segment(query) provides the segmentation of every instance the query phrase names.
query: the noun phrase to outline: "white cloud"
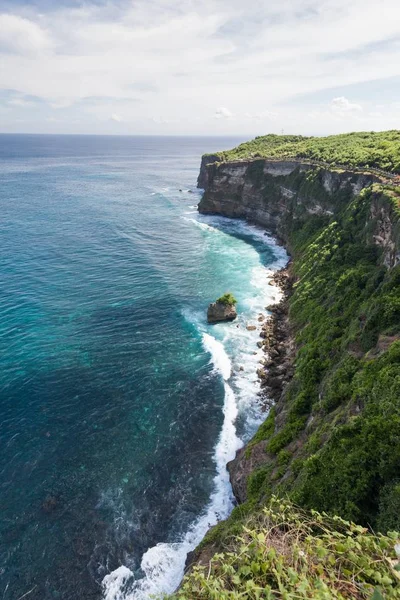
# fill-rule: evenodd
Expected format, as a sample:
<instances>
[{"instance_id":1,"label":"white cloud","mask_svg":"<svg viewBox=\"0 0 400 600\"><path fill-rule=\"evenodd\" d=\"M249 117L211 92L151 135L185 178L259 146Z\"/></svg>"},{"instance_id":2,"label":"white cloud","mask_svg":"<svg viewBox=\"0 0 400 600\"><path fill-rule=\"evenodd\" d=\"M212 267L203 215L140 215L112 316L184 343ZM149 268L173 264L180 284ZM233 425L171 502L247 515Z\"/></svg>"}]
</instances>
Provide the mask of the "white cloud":
<instances>
[{"instance_id":1,"label":"white cloud","mask_svg":"<svg viewBox=\"0 0 400 600\"><path fill-rule=\"evenodd\" d=\"M263 120L267 120L274 121L278 117L278 113L277 112L269 111L264 111L254 114L252 114L247 112L243 115L248 119Z\"/></svg>"},{"instance_id":2,"label":"white cloud","mask_svg":"<svg viewBox=\"0 0 400 600\"><path fill-rule=\"evenodd\" d=\"M121 116L115 113L114 112L111 116L111 120L118 123L122 122L122 120L123 120Z\"/></svg>"},{"instance_id":3,"label":"white cloud","mask_svg":"<svg viewBox=\"0 0 400 600\"><path fill-rule=\"evenodd\" d=\"M343 97L338 97L333 99L331 103L331 109L334 113L342 115L344 114L355 113L361 112L363 110L360 104L350 102L347 98L342 96Z\"/></svg>"},{"instance_id":4,"label":"white cloud","mask_svg":"<svg viewBox=\"0 0 400 600\"><path fill-rule=\"evenodd\" d=\"M32 105L32 102L29 101L23 98L14 98L10 100L9 99L8 104L11 106L24 107L28 107Z\"/></svg>"},{"instance_id":5,"label":"white cloud","mask_svg":"<svg viewBox=\"0 0 400 600\"><path fill-rule=\"evenodd\" d=\"M51 41L46 32L36 23L20 16L9 14L0 14L0 52L20 54L30 54L44 51L50 49L52 45Z\"/></svg>"},{"instance_id":6,"label":"white cloud","mask_svg":"<svg viewBox=\"0 0 400 600\"><path fill-rule=\"evenodd\" d=\"M60 109L64 109L69 107L73 104L73 100L71 99L65 99L60 98L50 102L51 109L52 108L57 110Z\"/></svg>"},{"instance_id":7,"label":"white cloud","mask_svg":"<svg viewBox=\"0 0 400 600\"><path fill-rule=\"evenodd\" d=\"M379 111L372 111L368 113L369 116L373 118L377 118L380 119L384 117L383 113Z\"/></svg>"},{"instance_id":8,"label":"white cloud","mask_svg":"<svg viewBox=\"0 0 400 600\"><path fill-rule=\"evenodd\" d=\"M217 108L214 115L216 119L229 119L233 118L233 114L228 108L224 107L220 107L218 108Z\"/></svg>"},{"instance_id":9,"label":"white cloud","mask_svg":"<svg viewBox=\"0 0 400 600\"><path fill-rule=\"evenodd\" d=\"M126 133L156 133L161 123L165 133L263 133L267 130L318 133L361 127L369 129L377 125L376 109L383 114L379 127L399 127L394 108L376 108L379 98L369 99L366 84L382 78L392 82L393 96L383 98L389 105L395 102L400 70L400 3L396 0L307 0L282 0L278 3L261 3L251 11L241 0L202 0L199 7L191 0L165 0L100 3L88 0L79 8L54 4L50 10L37 11L32 3L20 1L13 6L14 14L0 14L0 87L4 90L18 90L22 98L39 97L45 106L40 114L37 101L32 108L25 104L26 113L31 112L31 127L37 132L51 110L63 112L62 126L70 132L70 124L81 122L86 132L113 131L112 111L122 116ZM12 128L22 104L7 105L1 128ZM296 94L304 99L297 105Z\"/></svg>"},{"instance_id":10,"label":"white cloud","mask_svg":"<svg viewBox=\"0 0 400 600\"><path fill-rule=\"evenodd\" d=\"M170 122L169 120L164 118L165 117L152 117L151 121L157 124L161 124L164 125L169 123Z\"/></svg>"}]
</instances>

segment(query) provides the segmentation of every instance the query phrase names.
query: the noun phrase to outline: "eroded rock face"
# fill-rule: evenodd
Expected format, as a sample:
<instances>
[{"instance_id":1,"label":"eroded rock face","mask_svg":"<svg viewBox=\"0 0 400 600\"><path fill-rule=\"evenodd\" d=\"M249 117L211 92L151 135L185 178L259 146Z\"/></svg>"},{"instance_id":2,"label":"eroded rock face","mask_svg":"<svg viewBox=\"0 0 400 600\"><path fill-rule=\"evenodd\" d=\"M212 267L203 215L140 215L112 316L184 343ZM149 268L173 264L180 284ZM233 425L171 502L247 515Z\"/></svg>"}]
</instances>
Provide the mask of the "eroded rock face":
<instances>
[{"instance_id":1,"label":"eroded rock face","mask_svg":"<svg viewBox=\"0 0 400 600\"><path fill-rule=\"evenodd\" d=\"M266 159L239 160L226 162L212 162L216 158L210 155L203 157L199 177L199 186L204 188L205 192L199 204L199 212L209 214L218 214L235 218L243 218L263 226L287 242L286 229L290 222L308 215L323 215L328 217L335 214L336 210L341 207L340 197L354 197L362 189L379 180L375 175L358 173L350 171L332 171L319 167L315 188L304 184L307 174L317 169L314 165L298 160L288 160L274 161Z\"/></svg>"},{"instance_id":2,"label":"eroded rock face","mask_svg":"<svg viewBox=\"0 0 400 600\"><path fill-rule=\"evenodd\" d=\"M207 319L209 323L214 323L228 321L233 321L237 317L237 313L236 309L234 305L227 304L220 302L216 302L210 304L207 311Z\"/></svg>"},{"instance_id":3,"label":"eroded rock face","mask_svg":"<svg viewBox=\"0 0 400 600\"><path fill-rule=\"evenodd\" d=\"M235 218L242 218L265 227L287 245L289 231L306 217L312 215L324 216L328 219L342 209L344 204L359 194L361 190L382 181L376 174L347 170L337 170L316 166L301 160L282 160L254 159L223 162L217 155L205 155L202 159L198 185L204 188L205 192L198 206L200 213L222 215ZM373 243L382 250L383 262L390 269L400 262L400 233L393 203L389 200L380 199L380 194L376 194L366 225L370 232L368 241Z\"/></svg>"},{"instance_id":4,"label":"eroded rock face","mask_svg":"<svg viewBox=\"0 0 400 600\"><path fill-rule=\"evenodd\" d=\"M233 492L236 499L239 504L244 503L248 498L247 491L248 481L251 474L259 468L268 466L273 464L274 457L266 452L266 442L262 441L249 447L245 447L237 451L236 457L232 461L228 462L227 467L229 474Z\"/></svg>"},{"instance_id":5,"label":"eroded rock face","mask_svg":"<svg viewBox=\"0 0 400 600\"><path fill-rule=\"evenodd\" d=\"M200 172L198 177L197 184L198 188L206 189L208 185L210 177L211 171L207 169L207 166L212 164L218 161L219 159L218 155L211 154L207 154L202 157Z\"/></svg>"},{"instance_id":6,"label":"eroded rock face","mask_svg":"<svg viewBox=\"0 0 400 600\"><path fill-rule=\"evenodd\" d=\"M400 246L399 231L395 224L396 220L393 206L389 205L384 205L374 200L371 204L370 215L370 219L374 224L372 242L383 250L383 264L389 268L394 266L400 262Z\"/></svg>"}]
</instances>

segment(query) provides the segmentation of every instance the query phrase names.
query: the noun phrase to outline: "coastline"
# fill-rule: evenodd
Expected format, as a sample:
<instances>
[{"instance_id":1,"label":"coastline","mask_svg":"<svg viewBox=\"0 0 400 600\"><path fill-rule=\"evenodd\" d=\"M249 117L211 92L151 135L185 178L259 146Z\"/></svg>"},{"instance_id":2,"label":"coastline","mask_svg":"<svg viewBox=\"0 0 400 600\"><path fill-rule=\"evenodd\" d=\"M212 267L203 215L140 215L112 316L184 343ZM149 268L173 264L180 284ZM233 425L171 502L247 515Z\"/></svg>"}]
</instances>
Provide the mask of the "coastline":
<instances>
[{"instance_id":1,"label":"coastline","mask_svg":"<svg viewBox=\"0 0 400 600\"><path fill-rule=\"evenodd\" d=\"M295 262L272 274L270 283L280 290L280 301L265 307L270 316L259 314L257 327L246 327L261 335L257 345L263 356L257 369L266 417L252 438L227 465L231 485L237 504L228 519L211 528L199 546L188 557L186 565L189 577L183 587L184 593L195 589L204 573L207 589L230 591L236 589L245 594L245 577L233 586L229 576L223 589L225 563L241 572L243 560L243 539L253 523L256 536L268 502L275 497L286 498L305 509L332 515L383 532L398 528L399 489L397 483L398 463L393 455L381 464L375 458L389 455L392 437L398 434L396 379L398 372L398 313L386 309L393 304L398 284L399 250L399 200L392 189L378 185L370 173L351 168L339 169L327 164L315 165L302 160L271 160L251 155L245 159L222 160L214 155L204 155L197 186L205 189L199 205L199 213L240 219L271 231L275 239L293 254ZM354 479L360 460L364 461L363 487ZM393 412L393 423L387 421L385 410ZM189 575L194 564L201 570Z\"/></svg>"},{"instance_id":2,"label":"coastline","mask_svg":"<svg viewBox=\"0 0 400 600\"><path fill-rule=\"evenodd\" d=\"M295 344L293 330L289 321L289 301L295 279L290 258L288 264L277 271L264 274L270 279L269 284L279 290L279 294L271 295L271 299L280 298L277 303L260 306L247 316L248 324L242 322L241 329L254 340L259 350L251 353L255 356L258 394L253 385L253 398L258 397L258 418L262 415L260 407L263 403L264 417L250 441L240 434L240 443L244 444L228 462L226 452L223 467L223 478L236 502L231 502L224 512L219 511L214 520L207 520L201 537L197 537L198 547L191 543L186 544L185 574L195 565L208 565L212 556L224 547L224 533L231 534L238 521L250 512L255 497L248 486L259 485L260 478L285 481L285 467L293 452L285 449L279 457L277 452L267 450L266 440L284 428L288 417L288 405L285 401L286 388L294 373ZM271 244L290 248L294 240L292 234L303 220L316 218L328 223L334 213L336 197L342 202L342 194L353 196L361 184L357 177L355 181L347 173L333 181L328 181L328 172L322 174L323 180L301 197L297 204L293 199L301 193L304 177L301 173L301 181L290 179L291 173L266 174L270 177L279 179L279 191L267 211L262 208L268 190L261 187L257 174L251 173L252 178L249 186L245 180L245 173L230 172L227 181L225 176L230 167L223 164L219 180L213 171L213 167L206 169L212 180L208 179L204 182L205 191L199 203L199 213L211 217L227 217L251 226L256 225L262 235L271 235ZM233 392L228 381L232 375L244 370L239 364L231 365L232 370L223 374L220 364L217 368L223 376L226 396ZM230 413L229 422L237 440L235 423L237 414ZM203 229L215 230L207 221L199 226ZM222 432L217 447L222 445ZM384 251L389 247L385 240ZM270 314L265 318L264 309ZM219 473L222 465L219 459ZM324 201L320 203L320 193ZM206 166L202 166L203 175ZM242 202L246 209L242 211ZM253 211L253 202L257 205Z\"/></svg>"},{"instance_id":3,"label":"coastline","mask_svg":"<svg viewBox=\"0 0 400 600\"><path fill-rule=\"evenodd\" d=\"M266 419L270 410L276 405L293 373L294 347L294 339L289 322L288 313L289 300L294 280L291 267L291 261L289 257L287 265L274 272L270 278L269 285L278 289L280 298L277 302L264 307L270 314L263 321L257 346L262 349L264 356L259 362L257 372L262 398L262 409ZM253 461L241 460L246 457L247 450L252 444L251 439L237 450L235 458L226 464L226 468L229 474L229 479L236 502L236 506L241 504L246 500L245 492L248 475L257 467L256 452ZM219 549L218 545L208 540L212 533L223 521L221 521L208 530L205 537L196 548L187 554L185 565L185 576L194 565L208 565L211 558ZM276 236L272 236L277 242Z\"/></svg>"},{"instance_id":4,"label":"coastline","mask_svg":"<svg viewBox=\"0 0 400 600\"><path fill-rule=\"evenodd\" d=\"M142 558L141 565L144 577L136 580L129 568L121 566L105 577L103 584L107 600L115 600L120 589L133 584L134 598L148 598L150 594L171 593L178 589L193 554L211 530L228 519L235 507L236 503L227 465L235 459L239 448L245 447L265 418L266 397L262 379L257 376L257 371L265 360L265 349L257 344L265 342L263 330L272 317L266 313L268 304L281 298L281 288L277 283L282 266L287 264L288 255L277 239L262 227L249 223L242 219L231 219L221 216L209 216L204 218L201 214L199 220L185 215L184 220L191 222L201 229L204 235L226 247L230 240L248 238L250 251L256 258L246 276L245 298L242 291L242 309L235 323L208 325L204 319L204 313L187 311L184 315L186 320L196 327L201 335L204 349L209 353L213 372L222 378L224 387L223 424L213 450L216 473L214 479L214 489L203 512L192 523L182 538L172 542L160 542L148 549ZM260 257L260 248L268 248L266 265ZM234 244L236 260L243 260L242 254L238 252ZM264 318L260 322L261 312Z\"/></svg>"},{"instance_id":5,"label":"coastline","mask_svg":"<svg viewBox=\"0 0 400 600\"><path fill-rule=\"evenodd\" d=\"M264 322L260 335L263 341L259 342L264 352L265 356L257 373L261 381L261 387L267 419L273 408L275 412L274 417L275 421L279 421L279 414L276 414L276 408L280 406L279 401L284 393L287 385L294 375L295 344L293 331L290 324L288 312L289 308L289 299L292 292L294 280L291 261L289 260L288 265L275 272L270 281L280 290L281 298L279 302L265 307L271 314ZM238 504L245 502L247 498L247 485L250 474L260 465L265 463L265 442L254 442L256 437L237 451L234 461L229 462L227 466L234 495ZM248 456L251 451L251 461L248 460Z\"/></svg>"}]
</instances>

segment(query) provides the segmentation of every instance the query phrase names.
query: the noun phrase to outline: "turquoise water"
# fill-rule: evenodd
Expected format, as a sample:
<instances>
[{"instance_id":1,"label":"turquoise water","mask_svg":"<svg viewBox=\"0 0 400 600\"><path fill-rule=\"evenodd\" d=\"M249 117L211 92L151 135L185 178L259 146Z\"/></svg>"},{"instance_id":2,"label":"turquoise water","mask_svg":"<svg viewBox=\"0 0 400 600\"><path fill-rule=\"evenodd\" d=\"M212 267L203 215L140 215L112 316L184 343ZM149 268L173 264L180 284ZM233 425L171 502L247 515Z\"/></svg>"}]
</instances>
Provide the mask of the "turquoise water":
<instances>
[{"instance_id":1,"label":"turquoise water","mask_svg":"<svg viewBox=\"0 0 400 600\"><path fill-rule=\"evenodd\" d=\"M225 465L262 419L255 372L261 356L257 348L258 333L245 329L277 294L276 289L268 285L268 273L285 263L285 252L261 231L237 221L198 215L196 209L200 196L195 188L201 153L235 145L240 139L138 138L83 136L4 136L0 137L0 196L2 211L0 286L0 412L0 598L13 600L30 591L29 600L106 598L110 600L145 599L152 593L171 590L179 583L186 555L211 525L228 514L233 505ZM238 297L239 322L208 327L205 318L208 303L229 289Z\"/></svg>"}]
</instances>

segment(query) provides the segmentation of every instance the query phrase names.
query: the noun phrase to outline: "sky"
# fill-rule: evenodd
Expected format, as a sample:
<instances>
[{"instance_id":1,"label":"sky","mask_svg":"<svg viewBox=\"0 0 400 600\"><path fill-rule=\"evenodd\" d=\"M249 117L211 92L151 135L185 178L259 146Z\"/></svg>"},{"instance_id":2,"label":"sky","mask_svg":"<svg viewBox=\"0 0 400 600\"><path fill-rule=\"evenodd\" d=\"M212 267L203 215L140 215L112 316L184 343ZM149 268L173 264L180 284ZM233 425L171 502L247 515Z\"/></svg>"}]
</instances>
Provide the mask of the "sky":
<instances>
[{"instance_id":1,"label":"sky","mask_svg":"<svg viewBox=\"0 0 400 600\"><path fill-rule=\"evenodd\" d=\"M400 0L189 0L0 0L0 132L166 135L261 135L269 132L320 135L359 130L400 129Z\"/></svg>"}]
</instances>

